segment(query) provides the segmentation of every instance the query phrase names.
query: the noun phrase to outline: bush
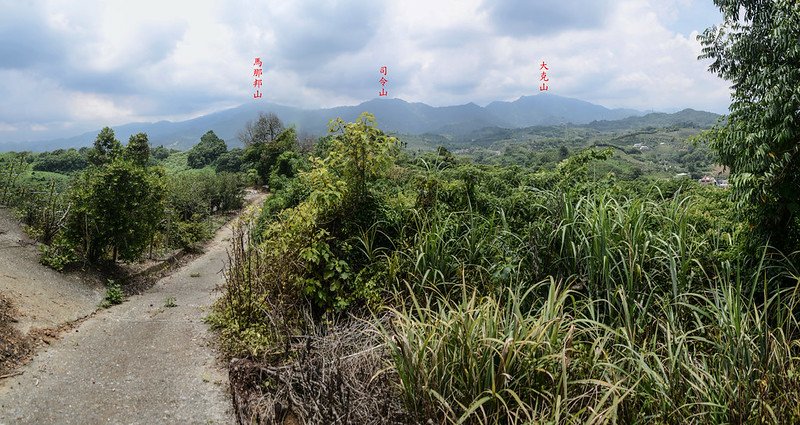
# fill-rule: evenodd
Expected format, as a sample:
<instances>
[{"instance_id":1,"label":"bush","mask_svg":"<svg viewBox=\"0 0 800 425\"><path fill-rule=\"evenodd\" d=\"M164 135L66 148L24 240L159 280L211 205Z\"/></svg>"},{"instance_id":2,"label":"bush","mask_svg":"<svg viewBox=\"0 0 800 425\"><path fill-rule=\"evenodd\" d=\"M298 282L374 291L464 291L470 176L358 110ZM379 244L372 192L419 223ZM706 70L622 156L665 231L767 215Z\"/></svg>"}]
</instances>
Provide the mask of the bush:
<instances>
[{"instance_id":1,"label":"bush","mask_svg":"<svg viewBox=\"0 0 800 425\"><path fill-rule=\"evenodd\" d=\"M209 131L201 137L199 143L192 147L189 151L187 159L187 164L192 168L202 168L213 163L223 154L228 150L224 140L220 139L213 131Z\"/></svg>"},{"instance_id":2,"label":"bush","mask_svg":"<svg viewBox=\"0 0 800 425\"><path fill-rule=\"evenodd\" d=\"M237 173L245 170L242 170L243 158L243 151L239 148L235 148L220 155L216 161L216 169L217 173L224 172Z\"/></svg>"},{"instance_id":3,"label":"bush","mask_svg":"<svg viewBox=\"0 0 800 425\"><path fill-rule=\"evenodd\" d=\"M220 213L241 208L244 201L244 186L240 174L226 173L216 173L205 170L200 170L177 174L170 177L168 182L169 202L169 207L177 216L181 220L187 221L195 217L203 218L215 213Z\"/></svg>"},{"instance_id":4,"label":"bush","mask_svg":"<svg viewBox=\"0 0 800 425\"><path fill-rule=\"evenodd\" d=\"M33 170L38 171L46 171L67 174L85 169L88 165L87 157L74 149L65 150L61 149L50 152L44 152L38 155L34 161L33 166Z\"/></svg>"},{"instance_id":5,"label":"bush","mask_svg":"<svg viewBox=\"0 0 800 425\"><path fill-rule=\"evenodd\" d=\"M174 245L180 248L192 250L198 249L201 244L213 236L213 232L209 223L201 217L195 216L186 221L178 221L173 224L170 239Z\"/></svg>"},{"instance_id":6,"label":"bush","mask_svg":"<svg viewBox=\"0 0 800 425\"><path fill-rule=\"evenodd\" d=\"M58 271L61 271L68 265L78 261L79 257L75 252L71 244L66 241L61 237L57 237L50 245L44 244L39 245L39 248L41 255L40 259L41 263Z\"/></svg>"},{"instance_id":7,"label":"bush","mask_svg":"<svg viewBox=\"0 0 800 425\"><path fill-rule=\"evenodd\" d=\"M104 308L107 308L113 305L121 304L124 300L124 293L120 285L113 280L109 279L107 282L107 288L105 296L103 301L100 305Z\"/></svg>"}]
</instances>

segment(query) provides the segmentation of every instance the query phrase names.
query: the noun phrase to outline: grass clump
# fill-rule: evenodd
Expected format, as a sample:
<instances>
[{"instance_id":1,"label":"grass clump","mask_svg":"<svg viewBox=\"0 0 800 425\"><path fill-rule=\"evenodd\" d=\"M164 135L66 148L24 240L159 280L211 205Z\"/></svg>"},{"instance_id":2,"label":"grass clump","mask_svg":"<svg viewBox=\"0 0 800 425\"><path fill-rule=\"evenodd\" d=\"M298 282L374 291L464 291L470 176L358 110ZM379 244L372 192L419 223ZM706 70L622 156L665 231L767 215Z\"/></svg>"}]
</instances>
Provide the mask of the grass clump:
<instances>
[{"instance_id":1,"label":"grass clump","mask_svg":"<svg viewBox=\"0 0 800 425\"><path fill-rule=\"evenodd\" d=\"M105 296L101 304L101 307L106 308L116 305L121 304L124 300L124 293L122 288L120 284L111 279L107 279L106 290Z\"/></svg>"}]
</instances>

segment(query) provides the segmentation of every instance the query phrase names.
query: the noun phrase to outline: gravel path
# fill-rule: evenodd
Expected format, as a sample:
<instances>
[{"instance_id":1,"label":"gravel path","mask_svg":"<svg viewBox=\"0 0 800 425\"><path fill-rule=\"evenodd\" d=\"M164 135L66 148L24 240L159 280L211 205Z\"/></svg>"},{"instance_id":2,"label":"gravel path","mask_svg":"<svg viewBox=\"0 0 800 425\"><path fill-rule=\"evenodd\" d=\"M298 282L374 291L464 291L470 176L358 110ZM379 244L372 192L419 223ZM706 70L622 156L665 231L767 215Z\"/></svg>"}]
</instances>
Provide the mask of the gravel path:
<instances>
[{"instance_id":1,"label":"gravel path","mask_svg":"<svg viewBox=\"0 0 800 425\"><path fill-rule=\"evenodd\" d=\"M24 374L0 381L0 424L160 424L169 423L192 424L227 424L233 422L226 372L215 356L213 348L209 346L212 336L203 320L219 293L214 290L224 281L221 272L227 259L226 248L232 231L228 225L219 231L202 256L160 281L144 294L132 297L122 304L97 313L35 357L31 363L21 369ZM167 300L174 300L175 307L167 307Z\"/></svg>"}]
</instances>

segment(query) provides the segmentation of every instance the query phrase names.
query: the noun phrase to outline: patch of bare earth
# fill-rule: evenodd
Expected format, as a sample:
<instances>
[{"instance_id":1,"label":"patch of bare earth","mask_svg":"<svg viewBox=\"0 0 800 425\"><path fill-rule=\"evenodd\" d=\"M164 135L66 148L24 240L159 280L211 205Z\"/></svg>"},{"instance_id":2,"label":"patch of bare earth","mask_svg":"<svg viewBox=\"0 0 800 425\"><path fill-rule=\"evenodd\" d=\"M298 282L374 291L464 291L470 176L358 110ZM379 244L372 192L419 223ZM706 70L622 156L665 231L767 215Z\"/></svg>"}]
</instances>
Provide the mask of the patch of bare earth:
<instances>
[{"instance_id":1,"label":"patch of bare earth","mask_svg":"<svg viewBox=\"0 0 800 425\"><path fill-rule=\"evenodd\" d=\"M12 372L23 360L29 356L32 350L30 342L12 325L17 322L16 317L18 313L6 298L0 295L0 379L7 378L13 376Z\"/></svg>"},{"instance_id":2,"label":"patch of bare earth","mask_svg":"<svg viewBox=\"0 0 800 425\"><path fill-rule=\"evenodd\" d=\"M92 314L102 299L105 290L99 274L81 272L61 273L39 264L40 254L34 241L26 235L12 211L0 207L0 376L11 374L16 368L30 359L37 346L49 344L57 335L61 326L78 321Z\"/></svg>"}]
</instances>

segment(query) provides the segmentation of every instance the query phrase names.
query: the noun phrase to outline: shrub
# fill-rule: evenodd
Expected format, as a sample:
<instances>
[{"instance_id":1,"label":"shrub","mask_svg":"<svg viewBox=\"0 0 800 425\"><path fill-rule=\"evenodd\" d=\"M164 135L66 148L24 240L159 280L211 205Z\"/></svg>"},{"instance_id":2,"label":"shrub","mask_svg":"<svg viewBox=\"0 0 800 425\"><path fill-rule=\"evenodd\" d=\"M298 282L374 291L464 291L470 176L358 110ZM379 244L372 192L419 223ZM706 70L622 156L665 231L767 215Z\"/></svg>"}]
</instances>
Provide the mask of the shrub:
<instances>
[{"instance_id":1,"label":"shrub","mask_svg":"<svg viewBox=\"0 0 800 425\"><path fill-rule=\"evenodd\" d=\"M124 293L120 285L113 280L109 279L107 282L107 288L105 296L103 301L100 305L104 308L107 308L113 305L117 305L122 303L124 299Z\"/></svg>"},{"instance_id":2,"label":"shrub","mask_svg":"<svg viewBox=\"0 0 800 425\"><path fill-rule=\"evenodd\" d=\"M228 150L224 140L220 139L213 131L209 131L200 138L200 142L190 149L187 158L187 164L192 168L202 168L213 163L223 154Z\"/></svg>"}]
</instances>

